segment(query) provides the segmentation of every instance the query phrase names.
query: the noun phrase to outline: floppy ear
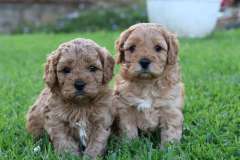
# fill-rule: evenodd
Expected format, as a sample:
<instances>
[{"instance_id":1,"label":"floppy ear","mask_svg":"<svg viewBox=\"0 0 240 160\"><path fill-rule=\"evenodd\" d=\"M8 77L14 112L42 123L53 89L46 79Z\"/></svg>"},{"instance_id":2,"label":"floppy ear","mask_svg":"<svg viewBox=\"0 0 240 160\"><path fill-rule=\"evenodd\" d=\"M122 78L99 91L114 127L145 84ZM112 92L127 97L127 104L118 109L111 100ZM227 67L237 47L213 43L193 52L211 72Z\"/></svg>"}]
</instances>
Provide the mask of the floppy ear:
<instances>
[{"instance_id":1,"label":"floppy ear","mask_svg":"<svg viewBox=\"0 0 240 160\"><path fill-rule=\"evenodd\" d=\"M103 78L102 83L105 84L106 84L111 80L113 76L113 72L115 63L113 58L110 54L107 49L103 48L98 48L98 51L100 58L103 68Z\"/></svg>"},{"instance_id":2,"label":"floppy ear","mask_svg":"<svg viewBox=\"0 0 240 160\"><path fill-rule=\"evenodd\" d=\"M60 55L61 54L56 51L53 52L49 55L47 59L47 63L45 65L45 69L44 78L45 82L50 89L51 87L51 89L56 85L57 81L57 76L56 69L57 65Z\"/></svg>"},{"instance_id":3,"label":"floppy ear","mask_svg":"<svg viewBox=\"0 0 240 160\"><path fill-rule=\"evenodd\" d=\"M135 27L133 26L123 32L121 33L120 37L116 40L115 45L116 50L117 54L116 55L116 63L119 64L124 62L125 60L124 49L123 47L125 42L128 38L132 31L135 30Z\"/></svg>"},{"instance_id":4,"label":"floppy ear","mask_svg":"<svg viewBox=\"0 0 240 160\"><path fill-rule=\"evenodd\" d=\"M175 64L177 62L178 56L179 44L177 38L177 36L171 33L168 34L171 34L167 37L168 49L168 56L167 63L171 65Z\"/></svg>"}]
</instances>

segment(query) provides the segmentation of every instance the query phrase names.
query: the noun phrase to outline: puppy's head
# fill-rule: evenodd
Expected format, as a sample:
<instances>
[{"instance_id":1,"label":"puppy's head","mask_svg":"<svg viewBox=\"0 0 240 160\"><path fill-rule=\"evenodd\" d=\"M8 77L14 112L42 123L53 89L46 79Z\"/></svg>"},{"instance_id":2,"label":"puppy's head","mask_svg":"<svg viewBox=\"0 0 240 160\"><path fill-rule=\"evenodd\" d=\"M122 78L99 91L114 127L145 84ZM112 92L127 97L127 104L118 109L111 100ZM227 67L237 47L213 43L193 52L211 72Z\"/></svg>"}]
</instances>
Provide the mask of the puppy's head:
<instances>
[{"instance_id":1,"label":"puppy's head","mask_svg":"<svg viewBox=\"0 0 240 160\"><path fill-rule=\"evenodd\" d=\"M105 86L111 79L113 75L114 60L110 55L106 49L101 47L94 42L90 40L82 39L77 39L61 44L48 58L47 63L45 67L45 72L44 79L48 87L54 92L58 92L65 99L73 101L85 99L91 99L95 97Z\"/></svg>"},{"instance_id":2,"label":"puppy's head","mask_svg":"<svg viewBox=\"0 0 240 160\"><path fill-rule=\"evenodd\" d=\"M138 79L136 80L145 79L154 79L162 75L166 65L172 65L177 62L178 46L178 42L176 36L172 33L171 33L161 26L156 24L150 23L141 23L130 27L130 28L123 32L121 34L119 38L116 42L116 48L117 52L116 63L121 64L121 74L124 78L129 79Z\"/></svg>"}]
</instances>

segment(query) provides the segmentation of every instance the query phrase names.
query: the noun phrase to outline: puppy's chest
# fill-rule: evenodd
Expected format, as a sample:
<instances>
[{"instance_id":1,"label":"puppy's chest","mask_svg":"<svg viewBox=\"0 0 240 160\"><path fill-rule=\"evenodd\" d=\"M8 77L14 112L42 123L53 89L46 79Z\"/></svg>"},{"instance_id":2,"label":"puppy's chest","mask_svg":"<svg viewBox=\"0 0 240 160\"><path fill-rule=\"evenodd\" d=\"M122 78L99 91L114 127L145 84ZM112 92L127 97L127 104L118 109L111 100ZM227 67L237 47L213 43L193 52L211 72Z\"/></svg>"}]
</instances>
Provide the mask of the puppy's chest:
<instances>
[{"instance_id":1,"label":"puppy's chest","mask_svg":"<svg viewBox=\"0 0 240 160\"><path fill-rule=\"evenodd\" d=\"M152 86L148 86L150 87L142 88L138 90L134 93L138 98L146 101L150 101L151 103L151 108L154 108L155 101L160 97L162 96L161 91L160 89Z\"/></svg>"},{"instance_id":2,"label":"puppy's chest","mask_svg":"<svg viewBox=\"0 0 240 160\"><path fill-rule=\"evenodd\" d=\"M155 129L159 124L159 109L156 103L161 95L161 90L158 89L160 88L149 87L147 88L145 88L140 91L140 90L134 94L140 99L140 103L138 103L135 109L136 115L136 122L139 129L146 131L151 131ZM147 106L141 110L139 110L139 106L138 105L142 105L141 103L146 104L144 103L149 104L148 108Z\"/></svg>"},{"instance_id":3,"label":"puppy's chest","mask_svg":"<svg viewBox=\"0 0 240 160\"><path fill-rule=\"evenodd\" d=\"M173 99L178 97L180 93L180 89L179 85L172 86L170 87L166 86L166 84L157 84L153 85L150 85L143 88L138 89L135 93L135 95L139 96L139 98L146 99L151 99L153 107L164 107L158 105L157 102L162 101L166 101L170 99Z\"/></svg>"},{"instance_id":4,"label":"puppy's chest","mask_svg":"<svg viewBox=\"0 0 240 160\"><path fill-rule=\"evenodd\" d=\"M80 146L84 148L87 146L90 135L92 128L92 124L90 115L88 115L88 112L84 110L78 110L78 111L70 116L68 117L70 118L66 119L68 121L69 127L72 132L72 136L78 141L79 141Z\"/></svg>"},{"instance_id":5,"label":"puppy's chest","mask_svg":"<svg viewBox=\"0 0 240 160\"><path fill-rule=\"evenodd\" d=\"M79 141L80 146L85 147L87 146L87 143L88 141L91 128L90 128L91 126L87 120L81 119L78 121L73 123L75 124L73 124L75 128L75 136L77 136L77 138Z\"/></svg>"},{"instance_id":6,"label":"puppy's chest","mask_svg":"<svg viewBox=\"0 0 240 160\"><path fill-rule=\"evenodd\" d=\"M89 120L87 116L83 114L84 115L82 115L77 118L73 120L70 120L69 123L69 127L70 127L72 131L72 135L74 138L75 139L79 142L80 147L85 148L87 146L90 135L92 128L91 122Z\"/></svg>"}]
</instances>

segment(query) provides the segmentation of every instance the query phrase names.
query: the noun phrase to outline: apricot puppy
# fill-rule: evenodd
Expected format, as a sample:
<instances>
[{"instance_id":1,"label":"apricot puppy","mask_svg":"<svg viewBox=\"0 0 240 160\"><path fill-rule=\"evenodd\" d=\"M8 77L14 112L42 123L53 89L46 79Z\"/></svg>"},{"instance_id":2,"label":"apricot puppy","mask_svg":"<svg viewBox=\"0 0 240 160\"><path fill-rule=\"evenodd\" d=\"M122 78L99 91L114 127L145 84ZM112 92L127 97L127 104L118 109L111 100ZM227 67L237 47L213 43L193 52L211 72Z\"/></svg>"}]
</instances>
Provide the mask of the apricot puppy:
<instances>
[{"instance_id":1,"label":"apricot puppy","mask_svg":"<svg viewBox=\"0 0 240 160\"><path fill-rule=\"evenodd\" d=\"M41 136L45 130L49 136L57 152L70 152L76 154L84 153L94 158L98 155L104 152L108 138L110 134L110 127L113 121L112 100L112 91L108 88L107 83L111 80L113 73L114 61L106 49L101 47L91 40L83 39L74 39L74 40L61 44L58 48L49 55L45 69L44 79L47 85L27 114L27 130L35 137Z\"/></svg>"},{"instance_id":2,"label":"apricot puppy","mask_svg":"<svg viewBox=\"0 0 240 160\"><path fill-rule=\"evenodd\" d=\"M114 95L114 104L117 104L118 125L121 133L126 134L130 138L134 138L138 136L138 130L145 132L150 132L160 128L161 144L161 148L167 142L174 140L180 141L182 133L183 117L182 111L184 102L184 88L180 78L180 70L178 62L178 42L175 35L159 25L151 23L141 23L132 26L128 29L121 33L120 37L116 42L116 47L117 53L116 62L121 65L121 71L116 80Z\"/></svg>"}]
</instances>

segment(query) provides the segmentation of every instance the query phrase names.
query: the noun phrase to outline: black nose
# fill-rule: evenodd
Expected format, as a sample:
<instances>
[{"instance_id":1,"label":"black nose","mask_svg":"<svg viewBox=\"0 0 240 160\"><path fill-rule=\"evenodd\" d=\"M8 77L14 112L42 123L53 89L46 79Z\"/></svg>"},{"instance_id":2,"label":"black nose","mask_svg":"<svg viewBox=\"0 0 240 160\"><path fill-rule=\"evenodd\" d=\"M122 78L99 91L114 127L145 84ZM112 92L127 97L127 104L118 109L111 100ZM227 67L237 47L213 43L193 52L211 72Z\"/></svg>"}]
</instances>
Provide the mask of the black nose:
<instances>
[{"instance_id":1,"label":"black nose","mask_svg":"<svg viewBox=\"0 0 240 160\"><path fill-rule=\"evenodd\" d=\"M76 89L81 91L82 90L85 88L83 87L87 84L83 81L81 80L76 80L74 84L74 85Z\"/></svg>"},{"instance_id":2,"label":"black nose","mask_svg":"<svg viewBox=\"0 0 240 160\"><path fill-rule=\"evenodd\" d=\"M151 62L150 60L146 58L141 58L143 59L140 59L139 63L143 69L147 69L149 65Z\"/></svg>"}]
</instances>

